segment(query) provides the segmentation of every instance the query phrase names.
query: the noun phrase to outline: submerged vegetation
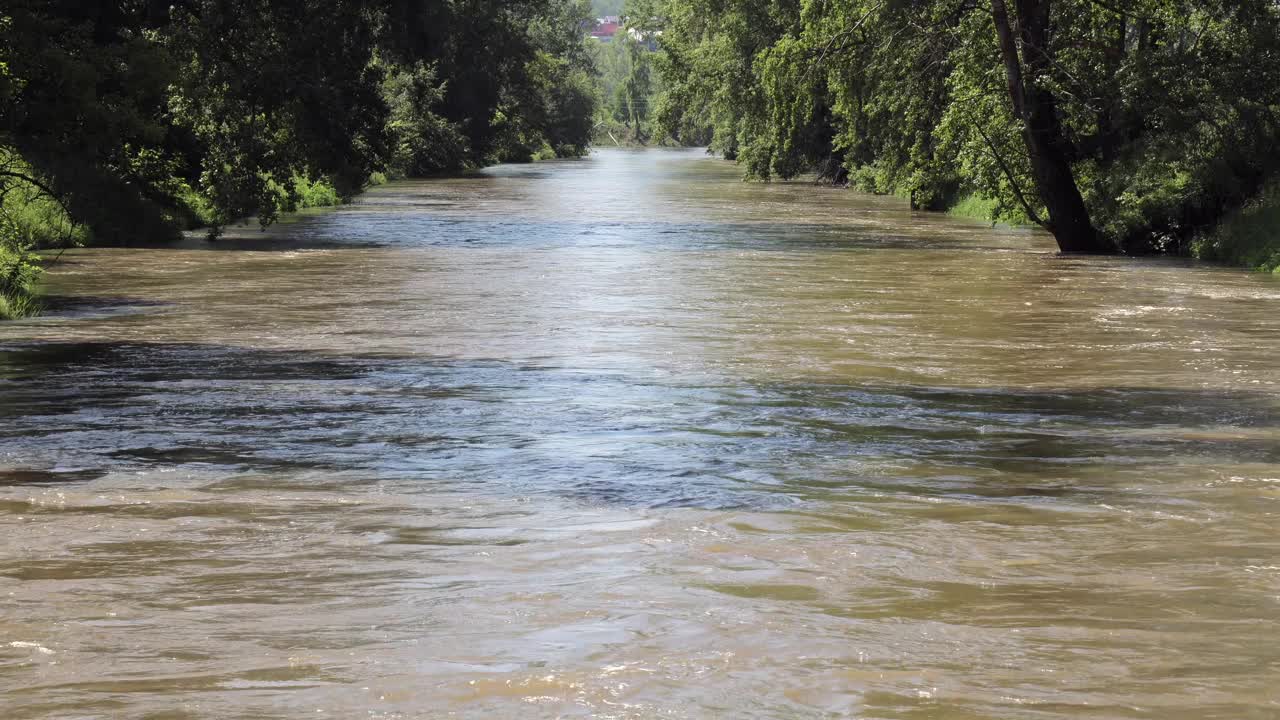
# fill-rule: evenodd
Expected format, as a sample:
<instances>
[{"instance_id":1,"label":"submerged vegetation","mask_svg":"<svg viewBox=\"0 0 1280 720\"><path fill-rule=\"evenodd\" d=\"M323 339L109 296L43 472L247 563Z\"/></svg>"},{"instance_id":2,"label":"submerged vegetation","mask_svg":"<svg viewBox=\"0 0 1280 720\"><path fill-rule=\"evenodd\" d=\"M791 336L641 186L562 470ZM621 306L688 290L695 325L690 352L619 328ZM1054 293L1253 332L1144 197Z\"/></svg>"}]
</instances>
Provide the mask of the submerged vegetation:
<instances>
[{"instance_id":1,"label":"submerged vegetation","mask_svg":"<svg viewBox=\"0 0 1280 720\"><path fill-rule=\"evenodd\" d=\"M223 226L249 216L269 224L284 211L339 202L359 192L375 176L418 175L542 157L582 155L588 147L597 101L592 63L581 34L592 9L586 0L479 0L420 2L397 0L197 0L84 3L74 0L13 0L0 9L0 242L6 316L31 310L31 290L39 273L34 250L76 243L122 244L173 238L182 230L206 225L214 238Z\"/></svg>"},{"instance_id":2,"label":"submerged vegetation","mask_svg":"<svg viewBox=\"0 0 1280 720\"><path fill-rule=\"evenodd\" d=\"M632 11L648 31L661 31L659 66L665 85L654 112L660 129L688 144L708 144L758 178L790 177L809 172L872 192L906 194L917 208L985 212L990 220L1032 220L1052 231L1065 251L1186 254L1214 225L1249 202L1280 169L1280 8L1270 0L1114 0L979 0L638 0ZM1230 246L1239 234L1226 229L1202 247ZM1260 250L1203 253L1249 262ZM1261 227L1249 244L1280 249ZM1246 211L1232 226L1264 220L1265 212Z\"/></svg>"}]
</instances>

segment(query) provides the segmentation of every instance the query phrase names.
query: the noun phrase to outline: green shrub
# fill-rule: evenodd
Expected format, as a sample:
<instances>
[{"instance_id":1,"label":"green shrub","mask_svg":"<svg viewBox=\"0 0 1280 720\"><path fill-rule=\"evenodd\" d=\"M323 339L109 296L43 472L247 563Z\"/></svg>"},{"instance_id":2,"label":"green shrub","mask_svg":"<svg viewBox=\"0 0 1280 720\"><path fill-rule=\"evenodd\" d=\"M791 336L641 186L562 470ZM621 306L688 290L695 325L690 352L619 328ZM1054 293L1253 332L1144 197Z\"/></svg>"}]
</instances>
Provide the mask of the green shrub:
<instances>
[{"instance_id":1,"label":"green shrub","mask_svg":"<svg viewBox=\"0 0 1280 720\"><path fill-rule=\"evenodd\" d=\"M36 314L40 308L37 299L37 288L42 272L36 248L67 247L84 243L88 235L82 226L73 223L61 205L24 181L16 180L5 187L0 199L0 321Z\"/></svg>"},{"instance_id":2,"label":"green shrub","mask_svg":"<svg viewBox=\"0 0 1280 720\"><path fill-rule=\"evenodd\" d=\"M383 83L382 94L390 108L385 130L391 142L391 152L387 164L390 175L395 178L428 176L439 172L467 167L470 163L471 148L461 125L438 114L435 109L445 101L445 85L438 79L435 67L422 62L409 66L389 66Z\"/></svg>"},{"instance_id":3,"label":"green shrub","mask_svg":"<svg viewBox=\"0 0 1280 720\"><path fill-rule=\"evenodd\" d=\"M176 225L185 231L214 225L218 215L212 204L206 197L195 190L187 182L180 182L174 189L174 195L177 205L176 215L173 219Z\"/></svg>"},{"instance_id":4,"label":"green shrub","mask_svg":"<svg viewBox=\"0 0 1280 720\"><path fill-rule=\"evenodd\" d=\"M6 244L0 244L0 321L36 314L40 310L37 298L37 285L42 272L38 264L39 256L26 247L13 247Z\"/></svg>"},{"instance_id":5,"label":"green shrub","mask_svg":"<svg viewBox=\"0 0 1280 720\"><path fill-rule=\"evenodd\" d=\"M294 188L298 196L297 208L331 207L341 204L343 200L333 185L323 180L312 180L303 176L295 175L293 179Z\"/></svg>"},{"instance_id":6,"label":"green shrub","mask_svg":"<svg viewBox=\"0 0 1280 720\"><path fill-rule=\"evenodd\" d=\"M1201 236L1193 243L1192 251L1195 256L1204 259L1228 263L1270 272L1280 273L1280 183L1273 183L1246 206L1230 214L1213 230Z\"/></svg>"}]
</instances>

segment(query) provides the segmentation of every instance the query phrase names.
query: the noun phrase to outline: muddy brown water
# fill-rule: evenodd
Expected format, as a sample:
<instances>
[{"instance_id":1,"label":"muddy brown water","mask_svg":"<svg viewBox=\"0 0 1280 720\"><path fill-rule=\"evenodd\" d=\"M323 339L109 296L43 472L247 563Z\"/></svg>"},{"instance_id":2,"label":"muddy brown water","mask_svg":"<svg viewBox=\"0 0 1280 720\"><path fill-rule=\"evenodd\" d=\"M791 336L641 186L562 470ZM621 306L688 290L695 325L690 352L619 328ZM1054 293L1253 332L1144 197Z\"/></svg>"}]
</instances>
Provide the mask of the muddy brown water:
<instances>
[{"instance_id":1,"label":"muddy brown water","mask_svg":"<svg viewBox=\"0 0 1280 720\"><path fill-rule=\"evenodd\" d=\"M1058 257L1045 235L911 212L902 201L796 184L741 184L735 167L693 151L608 151L582 161L501 167L468 177L380 186L346 208L302 214L265 232L242 228L217 245L69 251L49 274L50 314L0 328L0 716L7 718L939 718L1280 718L1280 283L1275 278L1178 261Z\"/></svg>"}]
</instances>

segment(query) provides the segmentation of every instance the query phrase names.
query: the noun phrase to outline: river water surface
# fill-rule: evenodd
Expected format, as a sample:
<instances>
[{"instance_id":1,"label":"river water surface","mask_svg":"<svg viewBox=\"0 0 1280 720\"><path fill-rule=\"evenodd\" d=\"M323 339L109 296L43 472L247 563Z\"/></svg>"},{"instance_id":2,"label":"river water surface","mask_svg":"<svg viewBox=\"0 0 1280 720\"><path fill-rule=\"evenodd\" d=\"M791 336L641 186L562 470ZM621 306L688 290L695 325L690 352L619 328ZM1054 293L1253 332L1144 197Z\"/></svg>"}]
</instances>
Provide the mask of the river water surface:
<instances>
[{"instance_id":1,"label":"river water surface","mask_svg":"<svg viewBox=\"0 0 1280 720\"><path fill-rule=\"evenodd\" d=\"M497 168L464 178L387 185L338 210L302 214L265 232L246 228L215 244L68 251L50 272L48 315L0 327L0 715L4 718L811 718L1280 718L1280 281L1187 262L1057 257L1047 236L911 212L902 201L798 184L741 184L736 167L691 151L608 151L577 161Z\"/></svg>"}]
</instances>

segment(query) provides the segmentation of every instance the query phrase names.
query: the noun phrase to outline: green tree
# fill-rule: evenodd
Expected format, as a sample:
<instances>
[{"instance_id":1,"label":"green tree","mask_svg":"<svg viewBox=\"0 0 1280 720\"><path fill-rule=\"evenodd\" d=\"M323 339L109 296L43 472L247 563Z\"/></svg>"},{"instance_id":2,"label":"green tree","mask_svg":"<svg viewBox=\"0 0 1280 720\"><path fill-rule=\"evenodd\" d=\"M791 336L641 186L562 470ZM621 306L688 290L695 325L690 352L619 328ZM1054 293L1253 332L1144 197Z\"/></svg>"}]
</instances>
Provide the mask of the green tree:
<instances>
[{"instance_id":1,"label":"green tree","mask_svg":"<svg viewBox=\"0 0 1280 720\"><path fill-rule=\"evenodd\" d=\"M616 87L613 104L614 116L616 120L623 123L634 132L636 140L642 144L648 142L650 135L649 129L650 105L653 95L653 86L650 53L641 41L628 36L614 41L626 50L628 72L624 80Z\"/></svg>"},{"instance_id":2,"label":"green tree","mask_svg":"<svg viewBox=\"0 0 1280 720\"><path fill-rule=\"evenodd\" d=\"M586 153L597 101L592 60L583 43L591 6L585 0L116 0L90 4L76 0L10 0L0 7L0 273L0 297L32 284L32 244L61 243L66 236L107 244L171 239L182 229L207 224L213 236L227 223L255 215L264 224L304 204L345 199L358 192L375 172L422 174L515 159Z\"/></svg>"},{"instance_id":3,"label":"green tree","mask_svg":"<svg viewBox=\"0 0 1280 720\"><path fill-rule=\"evenodd\" d=\"M1204 0L1024 0L975 3L964 0L855 0L839 3L816 0L649 0L643 14L662 27L664 92L656 113L661 126L687 142L703 142L744 163L750 175L788 177L808 170L873 191L905 193L919 207L943 208L969 193L993 199L995 218L1037 220L1054 232L1064 250L1147 252L1184 250L1192 236L1255 193L1280 169L1276 49L1280 44L1280 11L1273 2Z\"/></svg>"},{"instance_id":4,"label":"green tree","mask_svg":"<svg viewBox=\"0 0 1280 720\"><path fill-rule=\"evenodd\" d=\"M590 16L590 5L584 0L467 0L427 3L410 0L390 0L383 48L390 63L406 64L422 63L432 68L441 82L442 94L432 111L456 127L467 142L467 164L477 166L500 160L526 159L544 145L554 152L585 153L594 107L594 93L582 91L594 71L583 39L585 24Z\"/></svg>"},{"instance_id":5,"label":"green tree","mask_svg":"<svg viewBox=\"0 0 1280 720\"><path fill-rule=\"evenodd\" d=\"M38 182L101 242L165 239L182 227L204 222L216 227L250 215L267 222L301 202L301 191L320 179L346 198L358 191L374 171L393 169L416 173L484 164L503 158L512 133L561 154L584 153L594 112L590 58L582 47L583 22L590 12L586 0L475 0L422 2L403 0L135 0L95 3L66 0L11 0L0 15L0 145L21 157L30 179Z\"/></svg>"}]
</instances>

